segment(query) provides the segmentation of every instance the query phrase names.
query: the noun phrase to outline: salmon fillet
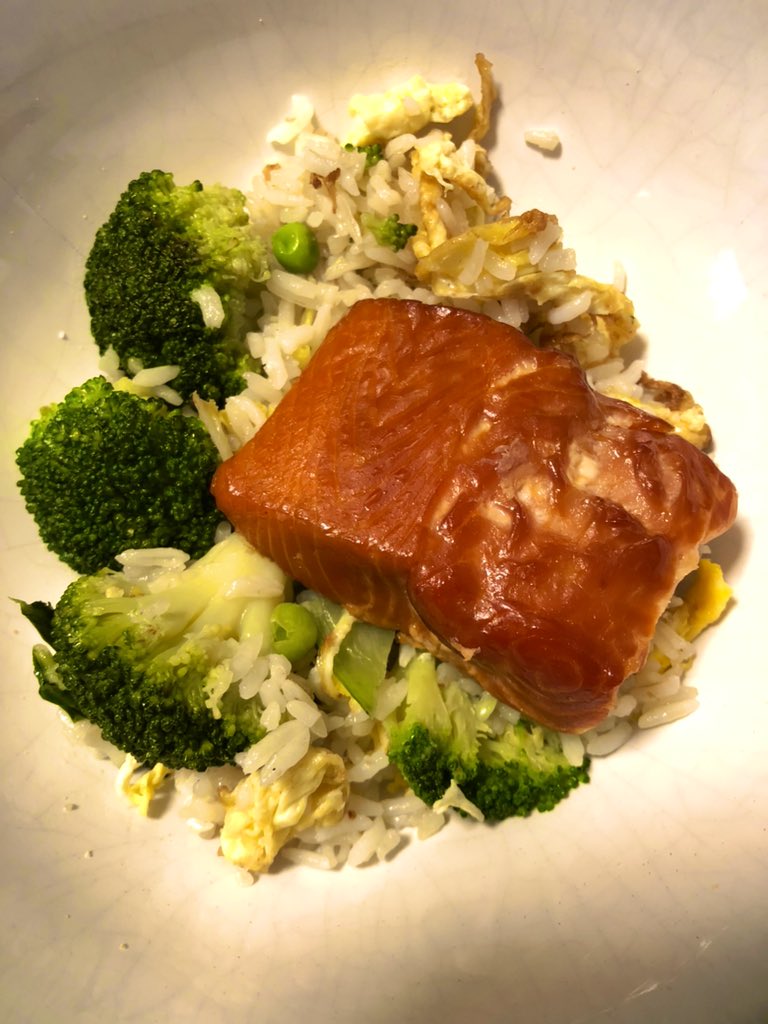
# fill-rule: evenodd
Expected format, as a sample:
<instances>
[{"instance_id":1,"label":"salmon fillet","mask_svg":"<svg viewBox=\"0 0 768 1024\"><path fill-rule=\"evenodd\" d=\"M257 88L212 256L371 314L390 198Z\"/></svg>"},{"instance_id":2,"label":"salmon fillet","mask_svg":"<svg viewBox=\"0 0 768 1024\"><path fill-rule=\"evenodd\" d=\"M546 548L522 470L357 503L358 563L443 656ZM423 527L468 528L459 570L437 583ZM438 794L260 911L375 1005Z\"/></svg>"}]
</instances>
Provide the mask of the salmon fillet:
<instances>
[{"instance_id":1,"label":"salmon fillet","mask_svg":"<svg viewBox=\"0 0 768 1024\"><path fill-rule=\"evenodd\" d=\"M233 526L295 579L345 606L356 618L399 631L416 644L454 662L496 696L542 724L564 731L582 731L597 724L612 708L619 684L644 663L657 621L680 579L697 565L699 545L727 530L736 515L736 489L705 454L673 433L666 423L625 403L596 394L570 356L535 348L520 332L480 314L410 301L362 300L330 332L305 371L255 437L217 470L212 487L217 504Z\"/></svg>"}]
</instances>

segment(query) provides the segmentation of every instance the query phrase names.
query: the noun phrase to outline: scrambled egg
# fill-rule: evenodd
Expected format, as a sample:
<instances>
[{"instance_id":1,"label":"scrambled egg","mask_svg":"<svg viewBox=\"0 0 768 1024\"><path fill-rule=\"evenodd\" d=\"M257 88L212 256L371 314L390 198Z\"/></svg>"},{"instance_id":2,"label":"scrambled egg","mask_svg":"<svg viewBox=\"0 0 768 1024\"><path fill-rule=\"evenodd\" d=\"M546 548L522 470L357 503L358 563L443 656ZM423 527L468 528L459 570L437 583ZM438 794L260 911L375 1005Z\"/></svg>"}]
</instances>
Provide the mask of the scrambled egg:
<instances>
[{"instance_id":1,"label":"scrambled egg","mask_svg":"<svg viewBox=\"0 0 768 1024\"><path fill-rule=\"evenodd\" d=\"M429 83L420 75L416 75L406 82L383 93L365 94L354 94L349 103L349 113L353 121L347 140L355 145L364 145L379 141L387 141L401 134L417 132L430 123L447 123L472 108L474 103L470 90L462 84L455 82L437 84Z\"/></svg>"},{"instance_id":2,"label":"scrambled egg","mask_svg":"<svg viewBox=\"0 0 768 1024\"><path fill-rule=\"evenodd\" d=\"M342 643L350 631L356 620L350 613L344 610L333 628L324 639L320 645L316 661L316 667L319 687L322 693L332 700L347 693L333 674L334 661Z\"/></svg>"},{"instance_id":3,"label":"scrambled egg","mask_svg":"<svg viewBox=\"0 0 768 1024\"><path fill-rule=\"evenodd\" d=\"M596 365L617 354L635 336L637 325L632 302L624 293L612 285L599 282L573 271L537 272L522 277L509 295L521 295L534 300L525 327L525 334L540 347L553 347L574 357L583 369ZM564 321L552 319L558 308L581 298L587 299L585 311Z\"/></svg>"},{"instance_id":4,"label":"scrambled egg","mask_svg":"<svg viewBox=\"0 0 768 1024\"><path fill-rule=\"evenodd\" d=\"M249 871L266 872L281 848L298 833L313 826L326 827L338 823L343 816L349 795L349 785L343 759L327 749L311 748L300 761L269 786L262 785L256 774L245 777L231 793L222 797L226 810L220 837L221 850L225 858L236 865Z\"/></svg>"},{"instance_id":5,"label":"scrambled egg","mask_svg":"<svg viewBox=\"0 0 768 1024\"><path fill-rule=\"evenodd\" d=\"M534 209L517 217L509 217L510 197L497 194L487 180L487 154L477 141L487 129L491 106L495 98L489 63L479 53L475 59L481 78L482 95L475 124L466 141L458 149L449 133L435 129L412 149L412 171L418 187L420 226L410 245L416 258L415 273L419 281L443 298L524 299L531 311L525 327L526 334L539 346L553 346L574 356L582 366L595 365L616 354L637 330L632 304L620 290L580 276L573 270L540 270L530 262L529 249L534 242L541 251L559 248L557 219ZM355 123L349 140L357 145L389 140L398 134L419 131L431 122L446 123L475 106L469 88L458 83L430 84L418 75L402 85L383 93L353 96L348 109ZM471 226L451 237L442 209L458 190L472 202L462 204ZM701 436L695 410L677 410L676 419L684 423L683 437ZM669 418L669 403L661 400L659 415ZM559 317L561 307L571 307L576 303L576 313ZM551 244L541 249L541 233Z\"/></svg>"},{"instance_id":6,"label":"scrambled egg","mask_svg":"<svg viewBox=\"0 0 768 1024\"><path fill-rule=\"evenodd\" d=\"M575 357L582 367L594 365L616 354L635 334L636 322L632 303L619 289L593 280L570 270L552 270L544 273L531 263L530 250L540 235L559 232L556 217L532 209L520 215L477 225L449 239L440 219L435 198L428 210L422 203L423 227L412 243L417 259L415 275L439 297L501 299L506 297L525 300L529 312L524 331L540 347L554 347ZM557 319L560 307L579 303L582 309L565 320ZM433 192L442 188L436 178L424 175L422 181L432 182ZM479 254L482 264L467 273ZM557 239L550 248L561 248Z\"/></svg>"},{"instance_id":7,"label":"scrambled egg","mask_svg":"<svg viewBox=\"0 0 768 1024\"><path fill-rule=\"evenodd\" d=\"M412 169L418 183L420 211L423 222L413 241L413 253L421 260L448 241L448 233L439 212L439 204L454 187L463 190L477 205L484 214L494 216L506 214L510 206L509 197L500 197L474 166L479 155L484 159L485 152L480 146L471 143L458 149L447 132L433 131L422 144L415 148L412 155Z\"/></svg>"},{"instance_id":8,"label":"scrambled egg","mask_svg":"<svg viewBox=\"0 0 768 1024\"><path fill-rule=\"evenodd\" d=\"M466 148L462 146L458 150L449 133L435 130L427 136L423 144L417 147L414 153L414 169L437 180L446 191L456 187L463 189L487 215L493 216L507 211L511 202L508 197L499 198L494 190L474 166L476 155L480 148L476 145Z\"/></svg>"},{"instance_id":9,"label":"scrambled egg","mask_svg":"<svg viewBox=\"0 0 768 1024\"><path fill-rule=\"evenodd\" d=\"M144 816L148 815L149 806L158 789L168 775L172 774L171 770L159 762L134 780L134 774L140 763L132 755L128 754L120 767L115 783L115 790L128 800Z\"/></svg>"},{"instance_id":10,"label":"scrambled egg","mask_svg":"<svg viewBox=\"0 0 768 1024\"><path fill-rule=\"evenodd\" d=\"M680 598L681 603L663 613L662 620L676 632L682 639L690 643L707 627L718 621L724 612L732 596L732 591L725 581L720 566L707 559L701 559L696 570L691 576ZM670 659L654 644L649 655L657 664L663 673L671 667ZM683 667L687 669L692 664L694 656L692 654L684 663Z\"/></svg>"},{"instance_id":11,"label":"scrambled egg","mask_svg":"<svg viewBox=\"0 0 768 1024\"><path fill-rule=\"evenodd\" d=\"M682 603L670 613L669 622L678 634L689 642L695 639L706 627L715 623L723 614L732 596L732 590L725 581L721 567L707 559L701 559L697 570L682 597Z\"/></svg>"},{"instance_id":12,"label":"scrambled egg","mask_svg":"<svg viewBox=\"0 0 768 1024\"><path fill-rule=\"evenodd\" d=\"M534 273L529 258L529 247L537 235L556 219L535 209L518 216L475 226L424 251L417 247L418 235L414 240L414 251L419 258L415 268L416 276L438 296L460 298L464 297L501 298L520 286L517 278ZM483 269L472 282L463 280L462 276L478 242L494 259L500 277Z\"/></svg>"},{"instance_id":13,"label":"scrambled egg","mask_svg":"<svg viewBox=\"0 0 768 1024\"><path fill-rule=\"evenodd\" d=\"M609 386L597 387L603 394L623 400L669 423L676 433L700 449L707 449L711 443L712 437L701 406L694 401L690 393L676 385L654 380L643 374L640 381L642 392L641 397L628 396L619 389Z\"/></svg>"}]
</instances>

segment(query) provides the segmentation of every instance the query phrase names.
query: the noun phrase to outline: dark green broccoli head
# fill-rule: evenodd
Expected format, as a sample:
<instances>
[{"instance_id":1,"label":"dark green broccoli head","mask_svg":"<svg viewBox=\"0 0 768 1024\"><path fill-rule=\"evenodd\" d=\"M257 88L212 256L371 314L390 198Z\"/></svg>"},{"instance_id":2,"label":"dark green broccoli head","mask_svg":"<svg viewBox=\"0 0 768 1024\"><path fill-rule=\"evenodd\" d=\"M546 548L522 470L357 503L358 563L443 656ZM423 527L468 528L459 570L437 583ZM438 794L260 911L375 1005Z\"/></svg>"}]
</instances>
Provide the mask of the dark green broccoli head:
<instances>
[{"instance_id":1,"label":"dark green broccoli head","mask_svg":"<svg viewBox=\"0 0 768 1024\"><path fill-rule=\"evenodd\" d=\"M201 397L219 402L244 388L242 373L259 368L248 353L243 339L249 324L248 307L268 273L263 243L250 232L243 193L220 185L204 188L199 182L177 187L171 174L156 170L143 173L128 185L107 222L98 231L86 263L85 295L91 318L92 332L102 354L111 346L118 355L122 369L128 370L133 359L145 367L176 365L180 369L172 385L186 400L196 391ZM221 301L225 319L220 326L206 326L195 292L206 286L213 289Z\"/></svg>"},{"instance_id":2,"label":"dark green broccoli head","mask_svg":"<svg viewBox=\"0 0 768 1024\"><path fill-rule=\"evenodd\" d=\"M60 403L46 407L16 454L20 491L46 545L77 572L88 573L112 564L115 555L128 548L177 547L196 558L211 546L221 516L210 493L210 481L220 459L214 445L200 421L155 399L144 399L117 389L99 376L71 390Z\"/></svg>"},{"instance_id":3,"label":"dark green broccoli head","mask_svg":"<svg viewBox=\"0 0 768 1024\"><path fill-rule=\"evenodd\" d=\"M429 805L433 804L443 796L452 781L456 782L466 797L492 822L512 816L527 816L535 810L549 811L574 788L589 779L587 762L578 767L570 765L564 755L557 735L521 719L517 724L507 726L497 737L487 725L492 699L470 696L457 681L438 684L434 660L429 654L419 654L405 667L408 687L405 705L387 724L390 757L414 792Z\"/></svg>"},{"instance_id":4,"label":"dark green broccoli head","mask_svg":"<svg viewBox=\"0 0 768 1024\"><path fill-rule=\"evenodd\" d=\"M389 756L416 794L430 805L442 796L453 778L460 785L476 771L479 744L478 733L480 726L471 700L455 681L442 686L438 682L435 661L430 654L422 653L413 657L405 669L408 686L406 702L400 714L389 723Z\"/></svg>"},{"instance_id":5,"label":"dark green broccoli head","mask_svg":"<svg viewBox=\"0 0 768 1024\"><path fill-rule=\"evenodd\" d=\"M468 799L482 810L487 820L496 821L512 816L526 816L537 810L542 812L551 810L577 786L589 781L589 761L575 767L567 761L554 734L521 719L517 724L509 726L500 737L484 737L480 744L477 771L462 787Z\"/></svg>"},{"instance_id":6,"label":"dark green broccoli head","mask_svg":"<svg viewBox=\"0 0 768 1024\"><path fill-rule=\"evenodd\" d=\"M444 744L437 741L426 727L417 723L397 733L390 742L389 756L416 795L427 804L431 806L444 795L452 780L457 767L454 759Z\"/></svg>"},{"instance_id":7,"label":"dark green broccoli head","mask_svg":"<svg viewBox=\"0 0 768 1024\"><path fill-rule=\"evenodd\" d=\"M252 637L268 634L270 612L283 597L286 577L237 535L232 535L183 571L171 568L151 585L109 570L79 578L67 588L54 610L48 635L55 654L40 646L33 661L43 697L97 724L105 738L143 763L198 770L231 761L236 753L264 736L260 720L263 707L257 698L241 699L233 662L234 654ZM256 598L232 594L232 582L239 579L260 579L275 596Z\"/></svg>"}]
</instances>

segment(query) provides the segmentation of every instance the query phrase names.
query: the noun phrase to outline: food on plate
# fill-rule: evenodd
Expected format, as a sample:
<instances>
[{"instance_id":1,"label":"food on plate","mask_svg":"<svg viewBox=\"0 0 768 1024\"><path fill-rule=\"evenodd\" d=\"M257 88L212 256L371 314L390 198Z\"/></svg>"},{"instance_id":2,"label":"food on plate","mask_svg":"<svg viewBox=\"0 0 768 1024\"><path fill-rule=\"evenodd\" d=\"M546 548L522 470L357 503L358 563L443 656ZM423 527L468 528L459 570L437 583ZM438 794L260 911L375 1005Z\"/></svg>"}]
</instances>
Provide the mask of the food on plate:
<instances>
[{"instance_id":1,"label":"food on plate","mask_svg":"<svg viewBox=\"0 0 768 1024\"><path fill-rule=\"evenodd\" d=\"M223 794L225 810L220 836L222 853L230 862L247 870L260 872L269 868L280 850L294 837L313 828L333 828L342 820L347 808L350 788L343 759L337 753L321 748L312 748L276 782L263 784L257 774L249 774L237 784L232 792Z\"/></svg>"},{"instance_id":2,"label":"food on plate","mask_svg":"<svg viewBox=\"0 0 768 1024\"><path fill-rule=\"evenodd\" d=\"M417 226L413 224L402 224L397 213L385 218L370 214L361 216L361 226L368 230L379 245L389 248L396 252L402 250L406 245L408 241L417 231Z\"/></svg>"},{"instance_id":3,"label":"food on plate","mask_svg":"<svg viewBox=\"0 0 768 1024\"><path fill-rule=\"evenodd\" d=\"M455 663L497 697L554 730L582 731L598 724L612 708L618 686L645 661L657 622L680 580L697 565L699 546L728 529L736 513L735 489L713 462L655 417L592 391L576 362L561 353L537 348L516 329L474 312L393 299L359 301L331 331L304 373L255 437L217 469L212 485L217 504L235 528L290 575L342 605L357 618L401 632L413 643Z\"/></svg>"},{"instance_id":4,"label":"food on plate","mask_svg":"<svg viewBox=\"0 0 768 1024\"><path fill-rule=\"evenodd\" d=\"M305 223L296 222L282 225L272 236L271 245L273 254L283 268L294 273L309 274L315 269L320 257L319 247L316 239L310 228Z\"/></svg>"},{"instance_id":5,"label":"food on plate","mask_svg":"<svg viewBox=\"0 0 768 1024\"><path fill-rule=\"evenodd\" d=\"M222 518L210 493L210 480L219 460L214 443L200 422L156 397L142 395L141 379L158 380L151 370L135 378L122 377L114 386L102 377L95 377L72 389L61 402L44 407L16 455L20 492L46 546L75 571L89 574L114 563L115 556L130 547L178 547L197 559L210 548Z\"/></svg>"},{"instance_id":6,"label":"food on plate","mask_svg":"<svg viewBox=\"0 0 768 1024\"><path fill-rule=\"evenodd\" d=\"M451 678L439 683L435 659L423 651L409 660L405 669L406 700L385 723L388 740L388 756L418 797L432 807L451 806L453 800L460 811L479 820L498 821L514 816L527 816L535 810L550 811L575 787L589 780L588 762L570 763L554 733L526 719L510 717L502 727L491 728L487 715L496 709L491 695L473 699L459 681Z\"/></svg>"},{"instance_id":7,"label":"food on plate","mask_svg":"<svg viewBox=\"0 0 768 1024\"><path fill-rule=\"evenodd\" d=\"M693 399L690 393L677 385L667 382L655 380L643 371L639 379L640 390L638 394L628 395L619 388L609 383L600 389L603 394L619 398L646 411L670 424L678 434L701 450L708 450L712 441L712 435L701 408Z\"/></svg>"},{"instance_id":8,"label":"food on plate","mask_svg":"<svg viewBox=\"0 0 768 1024\"><path fill-rule=\"evenodd\" d=\"M546 128L535 128L527 130L524 134L525 141L528 145L546 152L552 153L559 149L560 145L560 139L556 131Z\"/></svg>"},{"instance_id":9,"label":"food on plate","mask_svg":"<svg viewBox=\"0 0 768 1024\"><path fill-rule=\"evenodd\" d=\"M131 755L127 755L123 760L116 777L114 786L115 792L121 795L129 804L133 806L144 816L148 816L150 808L155 797L170 773L170 769L161 763L155 763L151 768L136 775L136 769L140 767L140 763Z\"/></svg>"},{"instance_id":10,"label":"food on plate","mask_svg":"<svg viewBox=\"0 0 768 1024\"><path fill-rule=\"evenodd\" d=\"M425 839L456 813L473 820L496 820L550 810L590 777L591 760L616 751L636 730L672 721L696 709L696 691L686 680L697 632L721 616L731 597L717 564L698 555L698 542L728 525L736 501L731 486L702 452L711 438L702 410L684 389L652 379L624 350L638 327L621 279L603 284L580 272L556 217L538 210L512 212L512 200L494 188L485 147L495 93L489 61L477 54L481 96L475 103L467 86L416 81L351 104L349 129L338 138L317 126L309 98L293 96L288 116L267 134L272 150L247 193L221 186L176 186L171 173L154 170L134 177L96 238L86 266L85 289L106 392L139 418L161 404L212 442L218 491L259 450L264 464L251 467L270 506L266 523L306 505L306 537L295 521L273 552L249 518L260 495L240 495L230 513L265 551L223 520L193 541L137 531L123 552L104 551L56 602L19 602L41 637L32 656L42 698L57 705L72 736L116 762L119 797L146 814L169 792L186 821L250 878L279 859L327 869L385 859L410 831ZM515 520L527 530L521 550L544 547L584 575L583 585L541 587L542 558L499 577L527 616L561 616L556 648L514 640L514 672L499 671L499 643L485 599L502 559L496 542ZM621 574L607 580L611 604L594 600L609 535L617 537ZM94 506L80 503L70 513L74 533L87 533ZM114 489L137 484L134 470L117 458ZM329 531L307 547L320 508ZM631 565L652 570L622 589ZM362 596L353 570L363 569L372 587ZM595 673L576 686L592 649ZM677 576L693 570L663 609ZM502 487L508 470L515 477L512 497ZM546 495L559 496L554 524ZM616 629L620 609L632 628ZM568 587L582 607L568 608Z\"/></svg>"},{"instance_id":11,"label":"food on plate","mask_svg":"<svg viewBox=\"0 0 768 1024\"><path fill-rule=\"evenodd\" d=\"M98 231L87 260L84 285L93 336L101 352L113 351L125 371L161 365L175 365L174 389L185 400L194 393L218 401L243 389L243 373L257 368L242 340L249 323L249 304L258 298L258 285L268 273L264 243L250 231L243 192L218 185L206 188L199 182L180 187L169 173L153 169L130 182L105 224Z\"/></svg>"},{"instance_id":12,"label":"food on plate","mask_svg":"<svg viewBox=\"0 0 768 1024\"><path fill-rule=\"evenodd\" d=\"M430 123L449 123L472 108L474 103L470 88L458 82L428 83L421 75L415 75L403 84L381 93L353 95L349 102L349 113L352 119L347 135L349 143L353 145L364 145L386 141L407 132L418 132Z\"/></svg>"},{"instance_id":13,"label":"food on plate","mask_svg":"<svg viewBox=\"0 0 768 1024\"><path fill-rule=\"evenodd\" d=\"M140 551L127 561L128 572L104 570L75 580L65 591L41 632L53 650L35 648L35 668L41 685L69 709L99 727L104 738L143 764L161 763L170 768L202 769L232 760L235 754L264 736L261 703L241 696L238 685L255 653L269 651L270 616L285 595L288 582L276 565L268 561L234 533L189 566L174 551L167 554L165 571L144 575Z\"/></svg>"}]
</instances>

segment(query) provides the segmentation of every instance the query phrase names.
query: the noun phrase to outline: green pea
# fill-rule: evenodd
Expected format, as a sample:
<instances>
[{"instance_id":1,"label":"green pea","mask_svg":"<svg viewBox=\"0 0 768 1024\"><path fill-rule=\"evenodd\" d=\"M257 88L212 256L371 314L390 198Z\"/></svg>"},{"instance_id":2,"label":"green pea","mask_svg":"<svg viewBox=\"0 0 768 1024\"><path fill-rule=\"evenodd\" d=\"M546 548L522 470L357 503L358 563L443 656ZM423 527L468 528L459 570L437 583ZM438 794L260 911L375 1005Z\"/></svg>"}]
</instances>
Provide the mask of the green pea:
<instances>
[{"instance_id":1,"label":"green pea","mask_svg":"<svg viewBox=\"0 0 768 1024\"><path fill-rule=\"evenodd\" d=\"M320 258L320 253L317 240L311 229L303 222L292 222L284 225L273 234L271 241L272 250L279 263L287 270L293 273L308 274L314 270Z\"/></svg>"},{"instance_id":2,"label":"green pea","mask_svg":"<svg viewBox=\"0 0 768 1024\"><path fill-rule=\"evenodd\" d=\"M294 603L286 602L277 605L273 611L270 619L272 635L272 646L275 653L285 656L291 663L296 663L311 650L317 641L318 633L316 622L311 613L304 607Z\"/></svg>"}]
</instances>

